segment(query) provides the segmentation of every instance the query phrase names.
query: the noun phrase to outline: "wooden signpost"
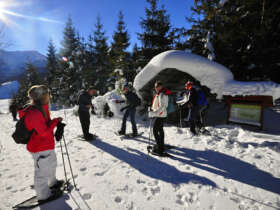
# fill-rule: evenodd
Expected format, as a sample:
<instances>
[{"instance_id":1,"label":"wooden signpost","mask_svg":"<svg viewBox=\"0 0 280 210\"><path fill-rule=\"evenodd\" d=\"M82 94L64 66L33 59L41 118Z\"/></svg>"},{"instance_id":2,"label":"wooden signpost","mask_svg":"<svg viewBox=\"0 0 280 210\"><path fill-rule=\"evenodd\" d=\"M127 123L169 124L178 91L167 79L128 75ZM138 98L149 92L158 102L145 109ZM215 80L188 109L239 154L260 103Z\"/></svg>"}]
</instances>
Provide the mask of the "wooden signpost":
<instances>
[{"instance_id":1,"label":"wooden signpost","mask_svg":"<svg viewBox=\"0 0 280 210\"><path fill-rule=\"evenodd\" d=\"M272 96L240 96L234 97L230 96L226 96L226 103L228 104L228 108L227 123L231 123L244 124L258 127L263 130L264 108L269 107L273 105L273 101Z\"/></svg>"}]
</instances>

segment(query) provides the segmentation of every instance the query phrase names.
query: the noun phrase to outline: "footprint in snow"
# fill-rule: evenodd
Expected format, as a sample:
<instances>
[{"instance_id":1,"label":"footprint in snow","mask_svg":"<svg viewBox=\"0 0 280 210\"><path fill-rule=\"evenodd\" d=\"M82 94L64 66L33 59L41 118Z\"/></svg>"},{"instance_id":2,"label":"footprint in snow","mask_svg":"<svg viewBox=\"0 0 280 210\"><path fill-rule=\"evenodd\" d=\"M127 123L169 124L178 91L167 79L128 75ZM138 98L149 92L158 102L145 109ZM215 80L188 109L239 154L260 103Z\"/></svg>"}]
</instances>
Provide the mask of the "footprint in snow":
<instances>
[{"instance_id":1,"label":"footprint in snow","mask_svg":"<svg viewBox=\"0 0 280 210\"><path fill-rule=\"evenodd\" d=\"M156 194L160 193L160 187L155 187L157 188L151 188L150 190L152 194L152 195L156 195Z\"/></svg>"},{"instance_id":2,"label":"footprint in snow","mask_svg":"<svg viewBox=\"0 0 280 210\"><path fill-rule=\"evenodd\" d=\"M9 186L5 188L7 189L5 190L10 190L14 187L11 186Z\"/></svg>"},{"instance_id":3,"label":"footprint in snow","mask_svg":"<svg viewBox=\"0 0 280 210\"><path fill-rule=\"evenodd\" d=\"M120 196L116 196L118 197L115 197L114 201L117 203L121 203L122 199Z\"/></svg>"},{"instance_id":4,"label":"footprint in snow","mask_svg":"<svg viewBox=\"0 0 280 210\"><path fill-rule=\"evenodd\" d=\"M183 196L181 194L177 194L176 196L177 198L176 203L180 205L184 205L184 201L183 203L182 198Z\"/></svg>"},{"instance_id":5,"label":"footprint in snow","mask_svg":"<svg viewBox=\"0 0 280 210\"><path fill-rule=\"evenodd\" d=\"M8 179L10 179L16 177L16 175L14 174L9 176L8 175Z\"/></svg>"},{"instance_id":6,"label":"footprint in snow","mask_svg":"<svg viewBox=\"0 0 280 210\"><path fill-rule=\"evenodd\" d=\"M98 176L102 176L106 173L104 172L100 172L102 173L96 173L93 175Z\"/></svg>"},{"instance_id":7,"label":"footprint in snow","mask_svg":"<svg viewBox=\"0 0 280 210\"><path fill-rule=\"evenodd\" d=\"M80 171L86 171L87 169L85 166L84 168L80 168Z\"/></svg>"},{"instance_id":8,"label":"footprint in snow","mask_svg":"<svg viewBox=\"0 0 280 210\"><path fill-rule=\"evenodd\" d=\"M83 194L82 198L85 200L87 200L91 199L92 195L90 193L87 193Z\"/></svg>"},{"instance_id":9,"label":"footprint in snow","mask_svg":"<svg viewBox=\"0 0 280 210\"><path fill-rule=\"evenodd\" d=\"M140 179L137 179L137 184L145 184L146 182Z\"/></svg>"}]
</instances>

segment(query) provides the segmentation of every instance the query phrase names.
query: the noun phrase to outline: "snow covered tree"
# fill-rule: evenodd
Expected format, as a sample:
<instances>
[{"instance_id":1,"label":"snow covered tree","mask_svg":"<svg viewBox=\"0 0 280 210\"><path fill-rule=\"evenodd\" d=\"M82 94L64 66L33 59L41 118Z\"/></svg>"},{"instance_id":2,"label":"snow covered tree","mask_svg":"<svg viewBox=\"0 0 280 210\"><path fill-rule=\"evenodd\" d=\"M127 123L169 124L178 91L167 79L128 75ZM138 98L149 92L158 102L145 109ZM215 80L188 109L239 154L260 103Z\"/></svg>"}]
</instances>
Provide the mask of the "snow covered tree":
<instances>
[{"instance_id":1,"label":"snow covered tree","mask_svg":"<svg viewBox=\"0 0 280 210\"><path fill-rule=\"evenodd\" d=\"M63 34L62 47L59 54L62 57L59 61L59 71L57 71L56 85L55 89L57 90L58 97L56 102L60 105L74 105L76 101L75 95L79 90L80 85L75 84L81 81L80 78L79 68L75 64L75 58L80 42L80 38L75 29L71 18L69 18L66 23Z\"/></svg>"},{"instance_id":2,"label":"snow covered tree","mask_svg":"<svg viewBox=\"0 0 280 210\"><path fill-rule=\"evenodd\" d=\"M280 14L280 2L276 1L252 1L240 0L236 1L230 0L225 1L213 0L196 0L193 10L194 16L188 19L192 24L192 28L188 32L189 38L187 44L190 49L195 53L202 55L206 57L211 55L211 46L214 53L216 61L226 66L233 72L235 79L240 80L265 80L269 79L280 83L280 80L278 76L280 55L279 48L279 39L280 27L277 20Z\"/></svg>"},{"instance_id":3,"label":"snow covered tree","mask_svg":"<svg viewBox=\"0 0 280 210\"><path fill-rule=\"evenodd\" d=\"M100 17L98 15L97 20L97 21L95 25L95 29L93 35L93 53L95 58L94 67L93 66L94 70L96 76L97 77L92 79L94 79L94 83L93 84L97 90L99 90L101 94L105 93L110 85L107 80L108 80L113 71L110 59L109 52L109 48L107 44L107 37L105 36L105 32L102 25Z\"/></svg>"},{"instance_id":4,"label":"snow covered tree","mask_svg":"<svg viewBox=\"0 0 280 210\"><path fill-rule=\"evenodd\" d=\"M149 8L146 8L145 11L146 17L141 19L140 25L141 25L143 31L142 33L138 33L138 37L142 44L141 49L143 57L144 55L145 60L144 64L146 64L155 56L160 53L171 49L174 41L173 33L171 33L172 29L169 16L166 10L163 5L159 8L158 4L158 0L146 0L149 4Z\"/></svg>"},{"instance_id":5,"label":"snow covered tree","mask_svg":"<svg viewBox=\"0 0 280 210\"><path fill-rule=\"evenodd\" d=\"M66 23L63 34L63 39L61 43L62 47L60 50L60 55L65 57L70 59L76 49L78 44L77 39L76 29L74 28L72 19L69 17Z\"/></svg>"},{"instance_id":6,"label":"snow covered tree","mask_svg":"<svg viewBox=\"0 0 280 210\"><path fill-rule=\"evenodd\" d=\"M34 85L39 85L43 84L43 81L41 76L37 69L33 64L29 63L27 63L26 66L26 72L23 77L19 80L19 85L18 92L13 96L13 100L15 103L16 104L21 107L28 103L29 97L28 99L27 93L29 89L30 88Z\"/></svg>"},{"instance_id":7,"label":"snow covered tree","mask_svg":"<svg viewBox=\"0 0 280 210\"><path fill-rule=\"evenodd\" d=\"M132 55L132 67L134 71L132 72L134 73L133 78L135 77L139 70L140 69L141 69L145 66L146 62L145 64L145 58L142 53L137 44L135 44L133 48Z\"/></svg>"},{"instance_id":8,"label":"snow covered tree","mask_svg":"<svg viewBox=\"0 0 280 210\"><path fill-rule=\"evenodd\" d=\"M46 67L47 71L46 76L46 81L45 81L48 87L52 90L52 86L54 85L55 87L54 81L55 83L56 77L56 73L58 70L58 61L56 53L56 50L54 44L52 40L49 41L47 56L47 63Z\"/></svg>"},{"instance_id":9,"label":"snow covered tree","mask_svg":"<svg viewBox=\"0 0 280 210\"><path fill-rule=\"evenodd\" d=\"M122 69L123 73L124 73L124 77L130 80L134 78L131 78L131 71L133 71L130 66L130 53L126 51L130 44L129 41L129 37L128 32L125 25L123 13L120 10L119 16L119 20L117 25L117 29L114 33L112 39L113 37L113 40L111 44L110 56L112 61L113 69Z\"/></svg>"},{"instance_id":10,"label":"snow covered tree","mask_svg":"<svg viewBox=\"0 0 280 210\"><path fill-rule=\"evenodd\" d=\"M220 0L195 0L194 5L191 9L193 12L193 16L187 18L188 22L192 24L192 26L186 33L188 37L186 44L186 47L190 49L195 53L209 58L213 61L214 55L214 49L212 43L213 39L212 35L216 32L217 20L217 14L220 3Z\"/></svg>"}]
</instances>

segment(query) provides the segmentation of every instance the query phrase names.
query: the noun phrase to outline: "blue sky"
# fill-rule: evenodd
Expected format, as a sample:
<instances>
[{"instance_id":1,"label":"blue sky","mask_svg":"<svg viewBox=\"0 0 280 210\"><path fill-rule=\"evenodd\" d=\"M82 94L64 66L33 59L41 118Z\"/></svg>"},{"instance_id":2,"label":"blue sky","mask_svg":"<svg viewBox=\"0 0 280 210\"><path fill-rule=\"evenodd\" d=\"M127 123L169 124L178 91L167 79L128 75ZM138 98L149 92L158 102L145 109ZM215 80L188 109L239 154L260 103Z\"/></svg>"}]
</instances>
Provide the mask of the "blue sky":
<instances>
[{"instance_id":1,"label":"blue sky","mask_svg":"<svg viewBox=\"0 0 280 210\"><path fill-rule=\"evenodd\" d=\"M48 41L52 37L58 49L62 38L62 32L66 21L70 14L72 18L75 26L82 36L86 37L93 31L97 15L100 15L103 24L108 38L111 39L113 31L115 30L118 19L118 14L121 9L123 11L125 20L131 39L131 48L137 41L136 33L142 31L139 22L141 17L144 17L145 13L146 0L0 0L0 22L4 20L1 17L1 1L5 6L6 13L2 13L10 22L5 29L5 38L12 44L7 50L37 50L45 55L47 49ZM159 0L159 4L164 4L170 16L172 24L177 27L189 27L185 18L191 15L190 9L193 4L193 0Z\"/></svg>"}]
</instances>

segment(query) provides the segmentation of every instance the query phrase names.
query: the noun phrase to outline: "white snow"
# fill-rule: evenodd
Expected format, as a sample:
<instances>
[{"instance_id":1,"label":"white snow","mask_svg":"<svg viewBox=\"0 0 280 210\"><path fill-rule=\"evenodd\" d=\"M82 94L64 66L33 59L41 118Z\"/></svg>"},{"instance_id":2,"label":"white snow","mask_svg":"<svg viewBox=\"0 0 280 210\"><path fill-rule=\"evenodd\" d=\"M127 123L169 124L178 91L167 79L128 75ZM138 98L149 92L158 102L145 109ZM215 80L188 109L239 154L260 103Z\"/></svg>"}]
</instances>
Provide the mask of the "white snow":
<instances>
[{"instance_id":1,"label":"white snow","mask_svg":"<svg viewBox=\"0 0 280 210\"><path fill-rule=\"evenodd\" d=\"M208 55L208 59L212 61L214 60L216 56L215 55L213 46L211 42L211 34L209 30L208 32L205 40L202 40L205 42L204 47L209 50L210 53Z\"/></svg>"},{"instance_id":2,"label":"white snow","mask_svg":"<svg viewBox=\"0 0 280 210\"><path fill-rule=\"evenodd\" d=\"M165 126L165 142L177 147L169 152L174 156L174 159L149 156L146 150L149 134L148 122L138 122L139 132L144 131L144 136L133 140L121 140L113 133L120 128L121 120L117 118L111 119L105 119L91 116L91 132L96 133L100 138L92 143L80 141L74 138L81 133L81 129L78 118L74 115L72 109L66 109L66 124L65 137L71 160L75 178L79 191L73 191L59 199L35 209L57 209L62 210L71 209L122 210L126 209L141 210L202 210L206 209L227 210L245 209L250 210L272 210L280 208L280 136L247 131L237 126L227 126L207 127L214 135L206 136L190 137L188 129L184 128L183 133L179 133L177 128L173 126ZM10 209L14 205L34 195L34 191L29 187L33 182L33 161L31 156L26 150L24 146L15 144L11 138L15 125L10 114L0 114L0 210ZM62 161L59 143L57 143L56 150L58 161L57 176L60 180L64 177ZM65 118L63 110L52 112L53 117L61 116ZM0 100L0 107L7 107L7 100ZM132 131L130 125L127 125L128 131Z\"/></svg>"},{"instance_id":3,"label":"white snow","mask_svg":"<svg viewBox=\"0 0 280 210\"><path fill-rule=\"evenodd\" d=\"M215 62L209 60L203 57L190 53L182 51L174 50L170 50L162 53L154 57L135 78L134 85L135 89L138 91L143 87L150 81L158 74L162 71L168 68L173 68L191 75L196 79L199 80L202 85L206 86L210 89L212 93L216 93L218 98L222 98L223 95L233 95L231 96L240 95L267 95L272 96L274 101L280 97L280 85L276 83L270 82L245 82L235 81L232 74L229 69Z\"/></svg>"},{"instance_id":4,"label":"white snow","mask_svg":"<svg viewBox=\"0 0 280 210\"><path fill-rule=\"evenodd\" d=\"M96 113L99 115L103 115L103 110L106 103L107 103L110 109L114 114L114 116L120 117L122 115L120 111L123 105L118 104L117 105L116 100L124 100L121 95L118 94L116 90L113 90L109 92L102 96L95 97L93 100L93 104L95 108Z\"/></svg>"},{"instance_id":5,"label":"white snow","mask_svg":"<svg viewBox=\"0 0 280 210\"><path fill-rule=\"evenodd\" d=\"M10 81L12 82L8 82L0 84L0 99L4 99L11 98L14 93L16 93L19 87L19 83L16 81Z\"/></svg>"}]
</instances>

